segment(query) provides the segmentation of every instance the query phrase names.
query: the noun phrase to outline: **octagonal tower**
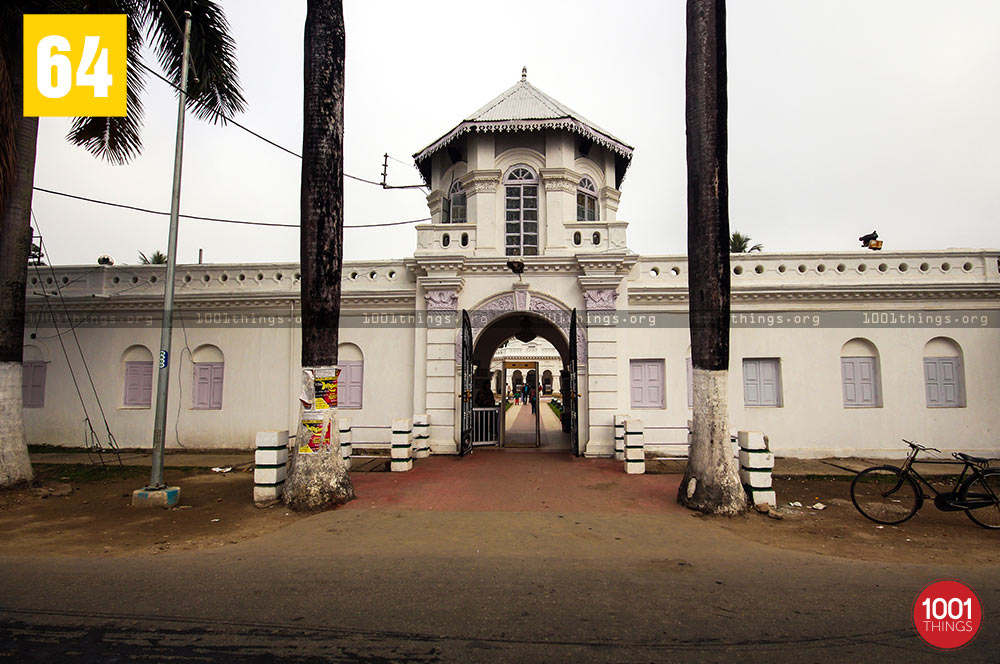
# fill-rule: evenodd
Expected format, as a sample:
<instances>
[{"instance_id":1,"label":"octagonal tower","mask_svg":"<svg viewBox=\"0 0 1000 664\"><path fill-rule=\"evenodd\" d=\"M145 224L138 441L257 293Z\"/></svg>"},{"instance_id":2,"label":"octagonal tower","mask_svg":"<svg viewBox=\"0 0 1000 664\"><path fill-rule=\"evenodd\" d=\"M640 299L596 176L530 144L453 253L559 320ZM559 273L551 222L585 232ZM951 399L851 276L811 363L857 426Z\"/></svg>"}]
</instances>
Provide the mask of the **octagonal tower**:
<instances>
[{"instance_id":1,"label":"octagonal tower","mask_svg":"<svg viewBox=\"0 0 1000 664\"><path fill-rule=\"evenodd\" d=\"M633 148L530 84L523 69L520 81L461 122L443 136L413 156L417 166L431 191L428 200L432 221L418 226L418 246L414 255L499 256L557 256L626 249L625 222L616 220L621 184L630 162Z\"/></svg>"}]
</instances>

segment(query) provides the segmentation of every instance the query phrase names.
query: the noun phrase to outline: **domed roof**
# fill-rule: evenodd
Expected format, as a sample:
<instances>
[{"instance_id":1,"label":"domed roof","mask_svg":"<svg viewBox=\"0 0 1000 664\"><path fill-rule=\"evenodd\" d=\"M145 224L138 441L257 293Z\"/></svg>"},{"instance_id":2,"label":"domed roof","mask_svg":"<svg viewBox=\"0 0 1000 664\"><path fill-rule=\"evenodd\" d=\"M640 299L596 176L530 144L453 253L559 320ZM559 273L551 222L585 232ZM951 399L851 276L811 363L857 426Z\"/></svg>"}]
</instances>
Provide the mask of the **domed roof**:
<instances>
[{"instance_id":1,"label":"domed roof","mask_svg":"<svg viewBox=\"0 0 1000 664\"><path fill-rule=\"evenodd\" d=\"M462 122L432 144L412 156L422 172L429 170L422 165L435 153L468 132L527 131L546 129L563 129L572 131L615 153L624 163L620 171L619 182L631 159L633 148L616 137L529 83L526 77L526 69L523 69L520 81L466 118Z\"/></svg>"}]
</instances>

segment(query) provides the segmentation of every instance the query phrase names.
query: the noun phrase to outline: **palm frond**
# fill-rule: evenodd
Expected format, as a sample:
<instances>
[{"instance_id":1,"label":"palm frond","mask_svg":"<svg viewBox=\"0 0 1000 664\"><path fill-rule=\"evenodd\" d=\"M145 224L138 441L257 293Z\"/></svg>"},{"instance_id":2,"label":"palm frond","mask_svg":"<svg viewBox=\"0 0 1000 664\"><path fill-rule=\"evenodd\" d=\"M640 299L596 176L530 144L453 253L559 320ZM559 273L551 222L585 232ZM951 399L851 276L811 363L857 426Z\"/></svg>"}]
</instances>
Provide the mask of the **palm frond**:
<instances>
[{"instance_id":1,"label":"palm frond","mask_svg":"<svg viewBox=\"0 0 1000 664\"><path fill-rule=\"evenodd\" d=\"M142 148L141 131L144 115L142 96L145 86L145 70L140 66L143 41L143 15L136 0L91 0L86 7L87 13L124 13L127 17L127 34L126 115L122 117L83 117L75 119L67 139L72 143L83 147L96 156L117 164L124 164L139 154Z\"/></svg>"},{"instance_id":2,"label":"palm frond","mask_svg":"<svg viewBox=\"0 0 1000 664\"><path fill-rule=\"evenodd\" d=\"M730 253L745 253L749 244L750 238L742 234L738 231L733 231L730 238Z\"/></svg>"},{"instance_id":3,"label":"palm frond","mask_svg":"<svg viewBox=\"0 0 1000 664\"><path fill-rule=\"evenodd\" d=\"M148 33L160 64L169 79L179 86L183 44L183 35L179 27L183 22L183 11L192 12L191 40L190 49L192 67L198 79L189 75L188 84L189 105L196 116L202 119L225 124L225 117L243 112L247 106L239 81L235 43L230 34L229 24L221 7L213 0L144 0L144 12Z\"/></svg>"}]
</instances>

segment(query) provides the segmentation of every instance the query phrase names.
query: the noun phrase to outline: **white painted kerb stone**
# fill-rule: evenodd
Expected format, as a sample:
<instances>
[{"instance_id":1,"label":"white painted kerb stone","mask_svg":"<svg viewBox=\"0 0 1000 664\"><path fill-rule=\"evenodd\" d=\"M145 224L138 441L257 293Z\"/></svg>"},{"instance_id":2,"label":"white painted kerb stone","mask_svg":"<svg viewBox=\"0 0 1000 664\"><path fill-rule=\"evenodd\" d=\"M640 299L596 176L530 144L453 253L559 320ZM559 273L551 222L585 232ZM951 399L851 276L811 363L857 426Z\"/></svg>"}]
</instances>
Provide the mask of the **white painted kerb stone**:
<instances>
[{"instance_id":1,"label":"white painted kerb stone","mask_svg":"<svg viewBox=\"0 0 1000 664\"><path fill-rule=\"evenodd\" d=\"M253 496L255 503L268 503L277 499L282 495L284 483L287 476L288 444L289 434L287 430L257 431L255 437L256 448L255 453L254 485Z\"/></svg>"},{"instance_id":2,"label":"white painted kerb stone","mask_svg":"<svg viewBox=\"0 0 1000 664\"><path fill-rule=\"evenodd\" d=\"M644 426L642 420L631 419L627 419L625 423L624 452L625 469L627 474L645 474Z\"/></svg>"},{"instance_id":3,"label":"white painted kerb stone","mask_svg":"<svg viewBox=\"0 0 1000 664\"><path fill-rule=\"evenodd\" d=\"M412 419L396 419L392 421L391 454L390 471L395 472L404 472L412 469L413 457L413 432Z\"/></svg>"}]
</instances>

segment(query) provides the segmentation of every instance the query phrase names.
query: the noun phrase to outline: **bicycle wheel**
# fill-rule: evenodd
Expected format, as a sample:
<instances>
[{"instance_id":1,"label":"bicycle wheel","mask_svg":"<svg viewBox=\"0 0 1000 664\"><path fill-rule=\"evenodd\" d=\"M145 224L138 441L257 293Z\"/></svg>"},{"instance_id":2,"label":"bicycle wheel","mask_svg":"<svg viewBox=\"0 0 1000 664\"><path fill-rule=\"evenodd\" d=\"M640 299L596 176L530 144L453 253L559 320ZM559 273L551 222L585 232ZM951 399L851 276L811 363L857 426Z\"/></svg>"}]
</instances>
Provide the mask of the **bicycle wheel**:
<instances>
[{"instance_id":1,"label":"bicycle wheel","mask_svg":"<svg viewBox=\"0 0 1000 664\"><path fill-rule=\"evenodd\" d=\"M982 527L989 529L1000 529L1000 470L989 470L970 480L961 492L960 500L975 505L964 512L974 522Z\"/></svg>"},{"instance_id":2,"label":"bicycle wheel","mask_svg":"<svg viewBox=\"0 0 1000 664\"><path fill-rule=\"evenodd\" d=\"M850 489L851 498L855 507L864 517L881 524L898 524L910 519L922 505L922 494L912 478L903 476L898 468L891 466L879 466L866 469L857 475L852 482Z\"/></svg>"}]
</instances>

